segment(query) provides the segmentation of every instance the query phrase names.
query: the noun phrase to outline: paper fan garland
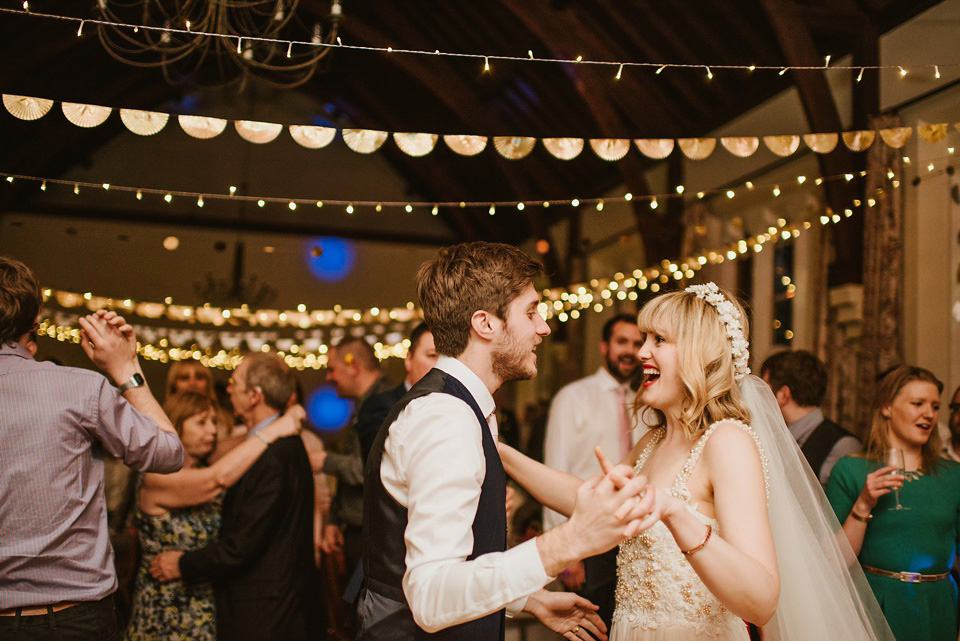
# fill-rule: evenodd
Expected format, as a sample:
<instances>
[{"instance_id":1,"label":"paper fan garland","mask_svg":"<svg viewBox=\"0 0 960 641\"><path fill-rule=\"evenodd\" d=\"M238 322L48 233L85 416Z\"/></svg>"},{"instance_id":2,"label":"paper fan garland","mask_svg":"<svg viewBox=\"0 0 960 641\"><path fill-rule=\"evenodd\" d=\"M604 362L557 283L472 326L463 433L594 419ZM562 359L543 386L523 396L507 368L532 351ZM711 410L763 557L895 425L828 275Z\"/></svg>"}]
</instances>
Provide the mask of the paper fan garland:
<instances>
[{"instance_id":1,"label":"paper fan garland","mask_svg":"<svg viewBox=\"0 0 960 641\"><path fill-rule=\"evenodd\" d=\"M629 150L630 146L630 139L591 139L590 142L591 147L597 156L606 161L617 161L623 158Z\"/></svg>"},{"instance_id":2,"label":"paper fan garland","mask_svg":"<svg viewBox=\"0 0 960 641\"><path fill-rule=\"evenodd\" d=\"M164 128L169 118L169 114L156 112L128 109L121 109L120 112L122 122L131 132L143 136L148 136L156 134Z\"/></svg>"},{"instance_id":3,"label":"paper fan garland","mask_svg":"<svg viewBox=\"0 0 960 641\"><path fill-rule=\"evenodd\" d=\"M582 151L585 144L583 139L579 138L544 138L542 141L544 146L551 155L561 160L571 160L577 157Z\"/></svg>"},{"instance_id":4,"label":"paper fan garland","mask_svg":"<svg viewBox=\"0 0 960 641\"><path fill-rule=\"evenodd\" d=\"M882 140L890 147L898 149L903 147L910 138L912 134L912 127L896 127L898 128L881 129L879 132Z\"/></svg>"},{"instance_id":5,"label":"paper fan garland","mask_svg":"<svg viewBox=\"0 0 960 641\"><path fill-rule=\"evenodd\" d=\"M472 156L481 153L486 147L488 141L487 137L474 135L444 135L443 138L445 143L451 150L460 155L467 156Z\"/></svg>"},{"instance_id":6,"label":"paper fan garland","mask_svg":"<svg viewBox=\"0 0 960 641\"><path fill-rule=\"evenodd\" d=\"M720 139L722 145L732 154L738 157L744 158L753 155L757 150L759 146L759 139L756 137L724 137Z\"/></svg>"},{"instance_id":7,"label":"paper fan garland","mask_svg":"<svg viewBox=\"0 0 960 641\"><path fill-rule=\"evenodd\" d=\"M64 102L61 106L63 113L67 120L76 126L84 128L90 128L98 126L106 121L112 111L109 107L85 104Z\"/></svg>"},{"instance_id":8,"label":"paper fan garland","mask_svg":"<svg viewBox=\"0 0 960 641\"><path fill-rule=\"evenodd\" d=\"M716 145L716 138L682 138L677 140L683 154L687 157L693 160L701 160L710 156L714 150Z\"/></svg>"},{"instance_id":9,"label":"paper fan garland","mask_svg":"<svg viewBox=\"0 0 960 641\"><path fill-rule=\"evenodd\" d=\"M180 115L178 118L179 123L184 132L192 137L200 139L209 139L217 136L223 132L228 124L226 120L217 118L200 116L186 115Z\"/></svg>"},{"instance_id":10,"label":"paper fan garland","mask_svg":"<svg viewBox=\"0 0 960 641\"><path fill-rule=\"evenodd\" d=\"M674 139L635 139L634 142L640 152L649 158L654 159L663 159L670 155L674 149L675 143Z\"/></svg>"},{"instance_id":11,"label":"paper fan garland","mask_svg":"<svg viewBox=\"0 0 960 641\"><path fill-rule=\"evenodd\" d=\"M284 127L280 124L255 121L239 120L234 123L237 133L244 139L252 143L263 144L270 142L277 138Z\"/></svg>"},{"instance_id":12,"label":"paper fan garland","mask_svg":"<svg viewBox=\"0 0 960 641\"><path fill-rule=\"evenodd\" d=\"M800 142L800 136L796 135L776 135L774 136L764 136L763 140L768 149L777 156L786 157L792 155L798 150Z\"/></svg>"},{"instance_id":13,"label":"paper fan garland","mask_svg":"<svg viewBox=\"0 0 960 641\"><path fill-rule=\"evenodd\" d=\"M439 137L437 134L423 133L394 133L393 138L398 147L405 153L414 157L420 157L429 154L434 148Z\"/></svg>"},{"instance_id":14,"label":"paper fan garland","mask_svg":"<svg viewBox=\"0 0 960 641\"><path fill-rule=\"evenodd\" d=\"M536 138L531 137L507 136L494 137L494 145L499 154L505 158L515 160L521 159L530 154L536 143Z\"/></svg>"},{"instance_id":15,"label":"paper fan garland","mask_svg":"<svg viewBox=\"0 0 960 641\"><path fill-rule=\"evenodd\" d=\"M48 112L53 104L53 100L6 94L2 94L3 103L9 113L15 117L24 120L35 120L40 118Z\"/></svg>"},{"instance_id":16,"label":"paper fan garland","mask_svg":"<svg viewBox=\"0 0 960 641\"><path fill-rule=\"evenodd\" d=\"M344 129L342 133L344 141L350 149L358 153L369 154L379 149L387 139L388 133L383 131L359 129Z\"/></svg>"},{"instance_id":17,"label":"paper fan garland","mask_svg":"<svg viewBox=\"0 0 960 641\"><path fill-rule=\"evenodd\" d=\"M294 141L306 148L313 149L324 148L332 142L336 135L337 129L330 127L295 125L290 125L289 130L290 134Z\"/></svg>"},{"instance_id":18,"label":"paper fan garland","mask_svg":"<svg viewBox=\"0 0 960 641\"><path fill-rule=\"evenodd\" d=\"M871 130L862 130L860 131L853 131L843 132L842 137L846 146L853 151L863 151L869 148L874 141L876 132Z\"/></svg>"},{"instance_id":19,"label":"paper fan garland","mask_svg":"<svg viewBox=\"0 0 960 641\"><path fill-rule=\"evenodd\" d=\"M808 147L816 153L823 154L832 152L836 147L839 141L839 135L836 133L815 133L813 134L805 134L803 138Z\"/></svg>"},{"instance_id":20,"label":"paper fan garland","mask_svg":"<svg viewBox=\"0 0 960 641\"><path fill-rule=\"evenodd\" d=\"M948 130L948 123L938 123L936 124L918 125L917 128L918 133L922 139L929 143L936 143L946 137Z\"/></svg>"}]
</instances>

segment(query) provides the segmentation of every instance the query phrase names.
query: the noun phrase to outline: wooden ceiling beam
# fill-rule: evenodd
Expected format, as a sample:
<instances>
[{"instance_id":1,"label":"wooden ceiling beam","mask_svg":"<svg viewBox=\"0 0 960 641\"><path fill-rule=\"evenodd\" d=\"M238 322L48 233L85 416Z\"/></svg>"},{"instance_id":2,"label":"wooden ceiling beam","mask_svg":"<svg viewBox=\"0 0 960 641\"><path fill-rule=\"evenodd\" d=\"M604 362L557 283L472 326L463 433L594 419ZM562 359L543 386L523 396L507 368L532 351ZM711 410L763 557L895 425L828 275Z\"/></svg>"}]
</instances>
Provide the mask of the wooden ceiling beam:
<instances>
[{"instance_id":1,"label":"wooden ceiling beam","mask_svg":"<svg viewBox=\"0 0 960 641\"><path fill-rule=\"evenodd\" d=\"M822 62L820 54L795 4L776 0L761 0L764 11L779 40L788 64L792 66L816 65ZM820 71L793 71L793 75L811 131L842 131L844 127L824 72ZM839 224L834 231L836 256L831 268L830 285L862 281L862 234L851 225ZM816 155L823 176L844 174L853 170L857 161L846 146L840 144L832 153ZM830 180L823 183L827 203L837 213L850 206L855 195L850 184L844 181Z\"/></svg>"},{"instance_id":2,"label":"wooden ceiling beam","mask_svg":"<svg viewBox=\"0 0 960 641\"><path fill-rule=\"evenodd\" d=\"M586 104L600 129L608 132L628 130L632 124L623 122L612 105L606 90L607 84L591 69L568 66L567 70L581 98ZM640 200L634 200L632 208L648 258L659 260L670 256L679 251L679 246L673 247L670 239L677 235L667 229L672 222L682 225L682 221L670 221L651 215L651 209L642 207ZM505 0L504 5L509 7L516 17L523 22L540 41L546 44L552 55L558 54L565 30L574 26L569 19L546 20L532 12L523 0ZM645 167L638 154L631 151L617 164L628 190L636 195L645 195L651 192L645 176ZM607 47L593 40L597 55L609 55Z\"/></svg>"},{"instance_id":3,"label":"wooden ceiling beam","mask_svg":"<svg viewBox=\"0 0 960 641\"><path fill-rule=\"evenodd\" d=\"M432 96L466 121L478 123L491 132L503 127L493 110L481 109L479 100L473 88L462 80L445 64L424 65L408 56L396 56L391 62L423 85ZM523 209L522 216L526 221L532 234L549 242L550 249L544 257L545 266L553 281L564 278L564 272L548 227L540 212L531 207ZM526 192L514 167L507 167L505 163L510 162L498 157L486 164L495 166L517 200L523 200ZM350 24L350 32L362 41L380 46L388 40L386 35L361 20L353 19ZM486 238L496 234L495 239L503 241L501 226L493 222L491 218L482 214L477 217L486 230ZM411 29L404 31L408 40L405 46L422 47L426 45L418 31ZM403 28L404 18L401 12L395 12L391 17L391 24ZM475 162L483 162L487 159L475 159ZM437 172L431 171L430 175L435 176Z\"/></svg>"}]
</instances>

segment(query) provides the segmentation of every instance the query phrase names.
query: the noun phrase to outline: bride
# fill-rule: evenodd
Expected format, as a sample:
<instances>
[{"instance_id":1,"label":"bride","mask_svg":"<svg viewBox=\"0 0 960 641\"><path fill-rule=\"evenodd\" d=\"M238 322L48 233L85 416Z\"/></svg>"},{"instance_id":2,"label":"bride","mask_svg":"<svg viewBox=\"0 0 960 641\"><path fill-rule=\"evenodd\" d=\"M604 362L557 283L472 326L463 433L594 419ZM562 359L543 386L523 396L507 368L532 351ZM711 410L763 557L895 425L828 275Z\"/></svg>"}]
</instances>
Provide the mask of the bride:
<instances>
[{"instance_id":1,"label":"bride","mask_svg":"<svg viewBox=\"0 0 960 641\"><path fill-rule=\"evenodd\" d=\"M765 640L809 641L823 639L861 641L894 639L819 485L788 432L769 387L749 372L746 316L737 300L710 283L659 296L643 307L638 322L645 339L639 354L644 370L644 384L636 403L656 415L655 427L637 443L624 462L649 479L648 491L656 492L658 522L622 543L618 557L618 581L611 641L665 641L700 639L740 641L748 638L745 620L763 627ZM501 444L500 449L506 471L546 506L569 516L580 480L544 466ZM571 640L590 639L584 630L576 627L564 635ZM612 466L598 449L600 464L607 470Z\"/></svg>"}]
</instances>

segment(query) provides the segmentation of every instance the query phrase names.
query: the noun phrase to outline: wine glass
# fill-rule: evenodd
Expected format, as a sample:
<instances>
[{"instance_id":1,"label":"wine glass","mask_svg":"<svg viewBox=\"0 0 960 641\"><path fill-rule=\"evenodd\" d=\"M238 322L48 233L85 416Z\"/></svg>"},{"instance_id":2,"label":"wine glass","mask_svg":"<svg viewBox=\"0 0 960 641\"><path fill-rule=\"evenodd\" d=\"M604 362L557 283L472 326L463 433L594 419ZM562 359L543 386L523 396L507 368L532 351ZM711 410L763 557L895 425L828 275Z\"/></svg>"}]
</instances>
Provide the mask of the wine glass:
<instances>
[{"instance_id":1,"label":"wine glass","mask_svg":"<svg viewBox=\"0 0 960 641\"><path fill-rule=\"evenodd\" d=\"M887 465L898 468L889 474L905 474L905 466L903 450L898 448L890 448L886 450L885 461ZM901 504L899 488L893 488L893 492L895 497L895 506L888 509L895 510L906 510L911 509Z\"/></svg>"}]
</instances>

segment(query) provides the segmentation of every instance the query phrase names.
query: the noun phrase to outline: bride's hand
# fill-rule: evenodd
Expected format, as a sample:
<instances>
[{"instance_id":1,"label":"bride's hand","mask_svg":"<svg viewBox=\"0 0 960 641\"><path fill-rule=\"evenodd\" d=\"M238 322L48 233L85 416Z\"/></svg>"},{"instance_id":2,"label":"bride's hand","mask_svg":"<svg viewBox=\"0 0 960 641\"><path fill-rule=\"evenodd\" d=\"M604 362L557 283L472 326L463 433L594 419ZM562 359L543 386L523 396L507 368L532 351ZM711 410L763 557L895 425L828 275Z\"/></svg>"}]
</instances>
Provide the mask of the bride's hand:
<instances>
[{"instance_id":1,"label":"bride's hand","mask_svg":"<svg viewBox=\"0 0 960 641\"><path fill-rule=\"evenodd\" d=\"M628 527L628 536L644 531L655 524L659 520L672 514L677 508L678 499L668 493L658 489L655 485L648 484L642 493L630 501L623 504L615 514L616 518L632 521ZM622 488L634 475L633 469L624 464L614 466L599 446L594 449L602 469L612 480L616 489Z\"/></svg>"}]
</instances>

